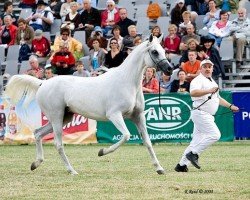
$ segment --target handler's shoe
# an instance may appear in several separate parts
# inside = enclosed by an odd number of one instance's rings
[[[198,169],[200,169],[201,168],[198,162],[198,160],[199,156],[196,154],[191,153],[193,152],[188,152],[190,153],[186,154],[186,158],[192,163],[192,165]]]
[[[178,172],[188,172],[188,169],[186,165],[184,165],[182,166],[178,163],[175,168],[175,171]]]

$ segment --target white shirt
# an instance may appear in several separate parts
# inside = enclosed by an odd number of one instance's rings
[[[218,91],[212,95],[210,94],[205,95],[200,97],[191,97],[193,101],[193,106],[194,108],[199,107],[199,109],[213,115],[217,112],[219,105],[219,100],[220,96],[219,95],[219,91]],[[200,73],[197,77],[192,80],[190,86],[190,93],[194,90],[206,90],[214,87],[218,87],[217,83],[211,78],[212,81],[211,81]],[[206,103],[204,103],[210,96],[211,96],[212,97]],[[203,102],[204,104],[201,106],[200,106]]]

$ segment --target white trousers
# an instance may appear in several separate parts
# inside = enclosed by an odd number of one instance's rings
[[[179,163],[181,166],[185,165],[189,166],[190,165],[190,161],[186,158],[186,154],[190,152],[191,151],[194,153],[199,155],[206,149],[214,143],[219,140],[221,135],[219,130],[217,126],[214,121],[214,116],[206,112],[199,110],[193,110],[191,113],[191,118],[194,124],[193,136],[192,140],[190,144],[186,149]]]

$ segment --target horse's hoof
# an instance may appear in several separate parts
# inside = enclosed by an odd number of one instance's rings
[[[100,149],[100,152],[99,150],[98,155],[99,157],[104,155],[104,149]]]
[[[157,173],[160,175],[166,174],[165,173],[164,169],[160,169],[162,170],[157,170]]]
[[[31,165],[30,170],[31,168],[31,171],[35,170],[37,168],[36,163],[37,162],[33,162]]]
[[[77,172],[73,170],[74,171],[69,171],[70,174],[74,176],[74,175],[78,175],[78,173]]]

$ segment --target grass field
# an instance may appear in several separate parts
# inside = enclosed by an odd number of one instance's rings
[[[69,145],[65,146],[65,151],[75,169],[80,174],[77,176],[68,175],[53,145],[45,145],[45,162],[36,170],[31,172],[29,168],[35,156],[35,145],[30,145],[12,146],[0,145],[0,199],[57,199],[61,200],[72,199],[109,199],[128,199],[134,200],[138,199],[142,200],[150,199],[154,200],[163,199],[186,199],[201,200],[206,199],[211,200],[230,199],[234,200],[239,199],[243,200],[250,199],[250,141],[243,142],[223,143],[214,144],[211,148],[204,152],[200,159],[201,170],[191,167],[189,173],[178,173],[173,170],[187,144],[162,144],[153,146],[162,165],[166,170],[166,175],[158,175],[152,165],[147,151],[145,147],[141,145],[125,145],[112,154],[102,157],[97,156],[98,150],[104,146],[98,145]]]

